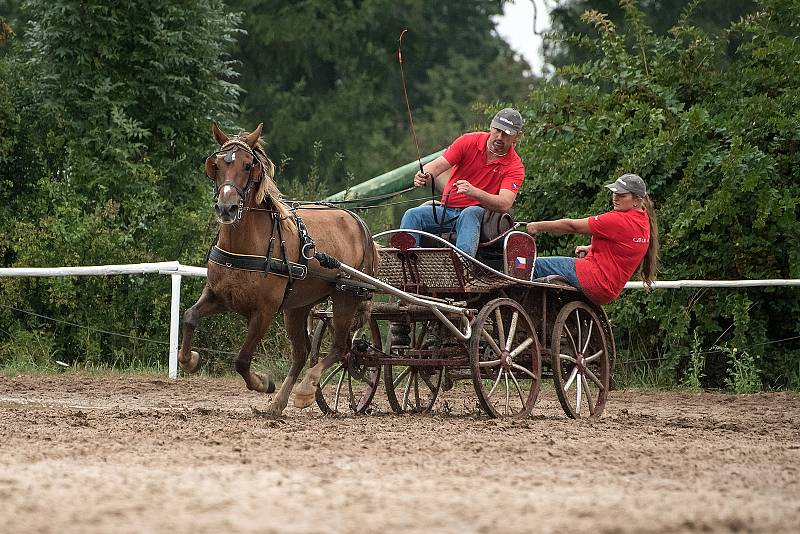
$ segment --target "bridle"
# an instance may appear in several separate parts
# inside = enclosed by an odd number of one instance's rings
[[[225,186],[229,186],[236,190],[239,197],[237,214],[235,220],[240,220],[244,209],[244,203],[254,184],[260,181],[262,164],[256,154],[247,144],[240,140],[236,139],[232,139],[223,144],[218,151],[215,151],[206,158],[206,176],[211,180],[214,190],[214,195],[213,199],[214,203],[218,202],[220,192]],[[240,187],[235,181],[229,179],[221,184],[217,184],[216,177],[217,167],[215,161],[218,156],[223,156],[225,162],[230,163],[236,160],[236,153],[241,150],[249,154],[252,158],[252,162],[245,165],[244,169],[249,172],[244,188]]]

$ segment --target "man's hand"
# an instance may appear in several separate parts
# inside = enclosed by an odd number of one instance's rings
[[[433,178],[432,173],[419,171],[415,174],[413,182],[415,187],[423,187],[428,185]]]
[[[575,256],[579,258],[583,258],[584,257],[588,254],[591,249],[591,245],[586,246],[580,245],[575,247]]]
[[[466,180],[457,180],[453,185],[457,192],[465,195],[472,198],[476,198],[480,193],[478,193],[479,189],[474,186]]]
[[[534,235],[539,231],[537,227],[537,222],[530,222],[526,225],[526,229],[529,234]]]

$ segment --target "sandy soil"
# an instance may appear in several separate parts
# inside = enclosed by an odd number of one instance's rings
[[[532,418],[522,422],[487,420],[474,411],[474,393],[460,388],[447,393],[450,413],[399,417],[385,412],[359,417],[324,417],[314,409],[290,409],[278,421],[259,414],[268,397],[247,391],[238,379],[184,378],[174,382],[153,377],[65,375],[0,377],[0,531],[5,532],[487,532],[796,532],[800,524],[800,395],[780,393],[744,396],[617,391],[612,394],[605,415],[597,421],[572,421],[563,416],[552,392],[545,393]]]

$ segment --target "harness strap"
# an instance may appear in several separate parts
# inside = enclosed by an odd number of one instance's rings
[[[256,272],[266,272],[281,276],[290,277],[294,280],[303,280],[307,275],[307,267],[303,265],[296,263],[274,258],[267,258],[263,256],[237,254],[226,251],[215,245],[211,249],[209,255],[209,261],[225,267]],[[269,266],[265,270],[265,264]]]
[[[290,268],[287,274],[288,280],[284,292],[283,298],[277,310],[280,311],[289,297],[293,288],[294,278]],[[278,234],[278,239],[279,239],[284,263],[288,266],[290,262],[286,249],[286,243],[282,234],[282,227],[278,222],[277,226]],[[279,217],[272,216],[275,221],[279,221]],[[305,265],[303,267],[307,269]],[[274,229],[273,234],[274,236]]]
[[[273,225],[268,244],[263,268],[264,272],[264,276],[267,277],[271,271],[272,259],[272,254],[274,247],[275,235],[276,227],[279,223],[279,219],[273,213]]]
[[[218,229],[215,237],[210,247],[205,256],[204,262],[202,263],[207,264],[209,260],[211,252],[211,249],[218,243],[220,234],[220,230]]]

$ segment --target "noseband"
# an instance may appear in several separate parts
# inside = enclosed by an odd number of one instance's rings
[[[244,189],[232,180],[228,179],[220,185],[217,184],[215,173],[208,172],[209,168],[207,164],[207,176],[212,182],[214,190],[214,203],[217,203],[221,189],[227,186],[234,188],[239,196],[237,215],[235,220],[240,220],[243,212],[245,199],[254,185],[258,180],[254,179],[252,169],[256,166],[260,166],[260,162],[253,150],[245,143],[236,139],[227,142],[217,151],[211,154],[206,158],[206,162],[211,161],[216,169],[216,165],[214,162],[218,156],[224,156],[224,161],[228,163],[235,161],[237,151],[242,150],[249,154],[252,158],[252,163],[245,165],[245,170],[249,172]],[[260,175],[256,173],[256,178]]]

